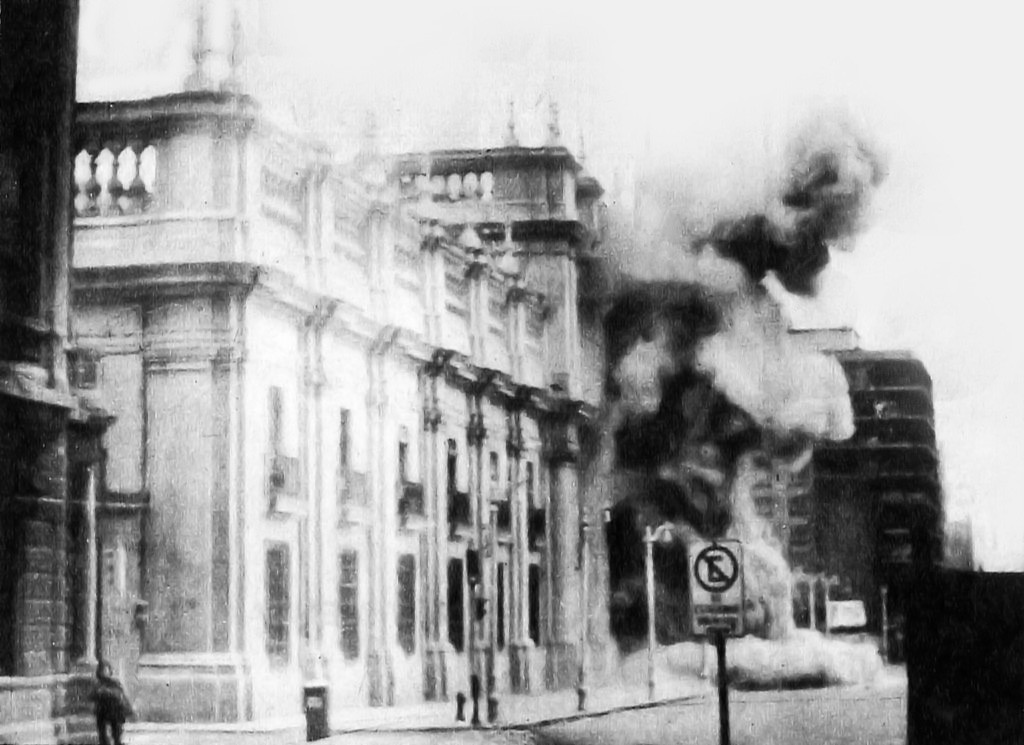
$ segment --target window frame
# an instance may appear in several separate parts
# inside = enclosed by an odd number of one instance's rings
[[[265,608],[264,631],[265,651],[272,664],[288,664],[291,660],[292,631],[291,564],[291,547],[286,541],[266,541],[264,551],[264,596]],[[281,581],[280,588],[284,591],[273,597],[272,591],[275,587],[272,582],[272,578],[280,575]],[[271,557],[276,554],[283,557],[283,566],[275,570],[271,563]],[[275,629],[282,629],[281,635],[275,634]]]
[[[345,548],[339,552],[338,563],[338,589],[339,635],[338,640],[343,659],[350,661],[359,659],[361,655],[360,618],[360,600],[359,551]],[[347,560],[351,560],[350,566],[346,566]]]
[[[417,592],[416,555],[411,553],[404,553],[399,555],[396,565],[397,596],[396,609],[397,619],[396,630],[397,640],[400,647],[408,656],[415,654],[417,646]]]
[[[466,581],[466,571],[463,559],[456,557],[451,557],[448,562],[448,641],[456,652],[464,652],[466,643],[466,605],[465,601],[466,595],[465,585]],[[457,566],[457,571],[453,571]]]

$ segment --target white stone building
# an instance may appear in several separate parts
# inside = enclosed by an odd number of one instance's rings
[[[581,476],[600,392],[602,339],[577,287],[588,253],[601,233],[600,187],[562,145],[437,152],[386,160],[368,148],[355,163],[338,166],[324,147],[272,124],[249,97],[199,91],[143,101],[81,104],[78,110],[73,298],[80,344],[97,352],[99,385],[116,420],[105,437],[104,493],[147,509],[108,533],[128,565],[121,583],[100,584],[104,654],[116,660],[144,719],[171,721],[277,720],[283,727],[301,723],[303,685],[326,683],[330,709],[448,699],[468,690],[471,669],[492,680],[494,693],[577,685],[583,619],[592,618],[589,649],[600,650],[606,635],[601,592],[581,599],[581,588],[607,584],[601,561],[580,561],[602,552],[601,530],[584,531],[604,506],[581,498]],[[473,598],[486,598],[486,614],[476,621]]]

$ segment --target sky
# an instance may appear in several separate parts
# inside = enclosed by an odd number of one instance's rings
[[[836,255],[823,277],[818,301],[792,304],[796,323],[855,326],[866,347],[911,349],[922,357],[934,378],[938,429],[950,518],[971,517],[981,564],[988,570],[1024,570],[1024,397],[1020,380],[1024,351],[1016,325],[1021,317],[1020,258],[1024,113],[1018,14],[1009,3],[975,3],[969,10],[922,3],[594,3],[522,1],[504,4],[379,1],[362,7],[322,0],[251,0],[243,3],[247,45],[246,81],[273,116],[314,131],[343,154],[356,148],[370,110],[375,113],[386,149],[500,145],[514,100],[517,133],[524,144],[541,144],[555,102],[565,145],[585,152],[587,166],[618,199],[614,186],[647,163],[676,174],[712,204],[741,199],[766,171],[789,131],[810,112],[838,108],[856,119],[888,157],[889,176],[874,196],[867,225],[851,251]],[[134,0],[81,0],[79,98],[86,100],[141,97],[178,90],[189,70],[195,0],[146,0],[144,14]],[[209,0],[211,43],[226,47],[230,0]]]

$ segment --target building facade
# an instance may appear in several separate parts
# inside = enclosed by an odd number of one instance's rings
[[[944,517],[930,378],[922,362],[906,351],[863,351],[853,330],[845,329],[793,331],[789,340],[799,348],[835,355],[847,379],[855,429],[853,436],[843,441],[813,441],[759,436],[745,445],[751,468],[743,484],[754,511],[768,529],[764,536],[785,558],[791,572],[793,619],[798,627],[828,628],[826,600],[861,600],[865,610],[864,629],[878,635],[887,627],[892,659],[900,659],[908,600],[921,570],[943,561]],[[621,494],[608,527],[611,556],[612,632],[621,648],[629,650],[647,642],[643,530],[664,523],[692,523],[693,518],[679,510],[680,495],[654,480],[631,484],[620,454],[619,474]],[[668,644],[692,639],[687,576],[687,546],[677,539],[652,547],[656,591],[655,629],[659,643]]]
[[[563,145],[426,153],[387,159],[375,152],[372,137],[355,162],[338,166],[325,148],[269,121],[251,97],[195,91],[146,101],[79,105],[76,135],[74,303],[81,341],[96,353],[99,385],[116,419],[107,435],[103,491],[125,503],[147,503],[144,519],[121,525],[117,538],[132,569],[106,602],[131,609],[103,627],[143,718],[156,721],[275,721],[287,727],[301,723],[303,685],[325,683],[331,709],[452,699],[476,673],[492,695],[575,684],[586,658],[581,627],[601,649],[601,624],[585,624],[603,599],[585,596],[584,569],[600,582],[601,535],[583,526],[601,512],[581,486],[600,388],[601,335],[577,297],[579,266],[601,234],[600,187]]]
[[[98,517],[108,506],[99,502],[96,486],[103,460],[100,438],[108,419],[92,391],[91,362],[77,349],[69,316],[69,273],[71,249],[70,160],[76,74],[77,2],[23,2],[3,0],[0,27],[0,231],[0,648],[0,742],[51,742],[68,736],[81,703],[82,684],[93,676],[100,641],[94,589],[98,576]]]
[[[838,595],[864,601],[869,629],[879,634],[884,622],[900,631],[903,626],[908,593],[912,591],[915,569],[937,565],[943,561],[945,528],[931,379],[922,362],[907,351],[871,351],[860,349],[855,334],[849,330],[834,329],[794,332],[795,341],[835,355],[848,379],[856,433],[847,441],[818,443],[805,457],[766,470],[778,500],[758,502],[786,548],[791,566],[833,577]]]

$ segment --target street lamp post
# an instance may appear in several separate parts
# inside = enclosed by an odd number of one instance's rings
[[[497,523],[499,507],[497,503],[490,502],[490,525],[489,546],[490,560],[489,565],[490,583],[493,600],[491,609],[490,628],[490,651],[487,661],[487,690],[488,722],[492,724],[498,719],[498,700],[496,694],[495,668],[497,653],[497,631],[498,615],[496,602],[498,594],[497,581],[498,548]]]
[[[589,526],[586,520],[582,520],[580,524],[580,609],[581,616],[580,631],[580,648],[577,692],[578,696],[578,711],[585,711],[587,691],[586,684],[586,671],[588,656],[589,617],[588,610],[588,534]]]
[[[645,544],[646,593],[647,599],[648,631],[648,689],[649,699],[653,701],[656,693],[655,680],[655,655],[656,635],[655,612],[655,577],[653,557],[653,546],[656,541],[666,542],[671,539],[673,527],[670,523],[665,523],[657,528],[646,527],[643,540]]]
[[[472,701],[472,708],[471,725],[476,727],[480,725],[479,707],[480,687],[480,681],[478,668],[477,621],[480,588],[479,577],[472,577],[469,586],[470,595],[469,630],[469,655],[470,681],[470,694]],[[469,551],[475,553],[468,555],[475,555],[476,573],[480,572],[480,553],[475,548],[475,542],[470,538]]]

